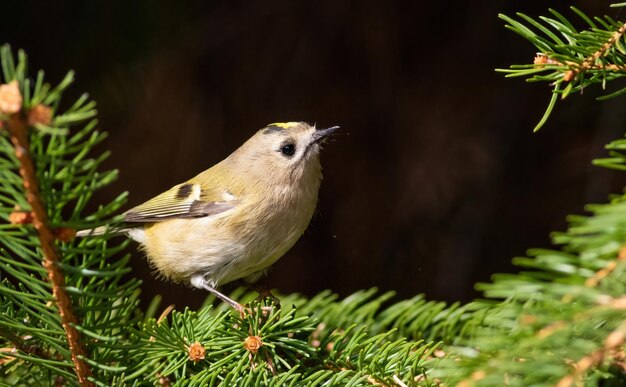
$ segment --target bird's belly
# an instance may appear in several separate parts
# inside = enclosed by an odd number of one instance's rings
[[[305,230],[312,215],[313,209],[303,216],[296,216],[292,213],[287,217],[278,216],[258,222],[242,217],[236,221],[231,218],[221,218],[175,219],[157,223],[146,229],[143,247],[151,263],[161,275],[177,282],[188,283],[193,275],[204,275],[210,285],[216,287],[261,271],[270,266],[293,246]]]

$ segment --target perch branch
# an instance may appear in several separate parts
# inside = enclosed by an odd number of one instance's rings
[[[91,374],[89,366],[81,359],[86,356],[86,351],[80,339],[80,335],[74,326],[77,320],[72,310],[70,298],[65,290],[65,279],[57,264],[60,260],[60,256],[55,246],[55,237],[47,222],[47,216],[45,208],[40,196],[38,183],[32,159],[29,152],[28,125],[25,116],[20,112],[11,115],[8,121],[8,130],[11,136],[11,141],[15,150],[15,154],[20,164],[19,170],[26,193],[26,199],[31,207],[32,215],[32,223],[36,230],[39,238],[44,258],[43,265],[47,271],[52,287],[53,296],[56,301],[61,319],[62,325],[65,331],[79,383],[84,386],[89,386],[93,385],[88,379]]]

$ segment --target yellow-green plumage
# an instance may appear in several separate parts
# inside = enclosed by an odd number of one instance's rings
[[[259,131],[226,159],[189,180],[128,211],[124,216],[129,228],[124,231],[141,244],[151,263],[161,275],[170,279],[210,290],[222,297],[214,288],[240,278],[254,281],[298,240],[308,225],[315,209],[322,175],[319,159],[320,141],[337,128],[321,130],[302,122],[272,124]]]

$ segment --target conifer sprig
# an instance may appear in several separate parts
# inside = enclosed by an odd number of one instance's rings
[[[78,321],[73,311],[70,299],[66,291],[64,276],[58,264],[62,259],[55,244],[55,237],[48,221],[47,211],[40,195],[39,184],[34,165],[30,152],[28,115],[36,115],[37,110],[44,111],[50,108],[44,105],[37,105],[28,113],[24,112],[17,102],[21,99],[17,78],[23,78],[23,74],[15,75],[15,69],[3,60],[3,70],[6,82],[3,102],[7,102],[7,93],[12,94],[14,106],[5,106],[2,113],[9,118],[5,121],[15,153],[15,157],[19,163],[19,172],[28,205],[30,209],[29,219],[37,232],[39,243],[43,256],[43,266],[46,270],[48,278],[52,288],[52,295],[59,312],[78,380],[81,385],[91,385],[88,379],[91,374],[90,368],[85,362],[86,351],[78,331],[75,327]],[[1,55],[7,58],[10,54],[5,52],[9,47],[4,47]],[[21,57],[17,69],[25,67],[24,61]],[[32,125],[36,124],[44,124],[41,122],[31,122]]]
[[[126,265],[128,257],[113,258],[120,247],[107,247],[107,238],[96,240],[73,240],[73,228],[91,226],[107,217],[123,203],[123,195],[107,206],[103,206],[91,214],[84,214],[89,199],[95,190],[115,179],[116,171],[100,173],[98,169],[105,155],[93,159],[88,153],[106,137],[96,129],[94,104],[84,95],[66,108],[60,98],[73,79],[71,71],[55,88],[45,82],[43,72],[39,71],[34,81],[28,77],[26,55],[20,50],[16,63],[8,46],[3,46],[0,52],[4,84],[0,88],[0,181],[0,234],[1,304],[0,325],[2,373],[9,381],[21,374],[19,382],[29,384],[65,383],[89,385],[116,369],[121,349],[110,345],[128,339],[124,326],[136,318],[138,280],[119,282],[128,269]],[[24,373],[17,372],[24,367],[29,371]]]
[[[564,15],[550,8],[550,17],[543,16],[536,19],[522,13],[516,14],[517,19],[502,14],[498,16],[507,22],[506,27],[529,41],[539,50],[532,64],[513,65],[508,69],[497,70],[507,73],[507,77],[526,77],[529,82],[548,82],[553,87],[551,99],[543,116],[535,128],[536,131],[543,126],[553,110],[559,95],[562,100],[574,92],[581,92],[585,87],[599,83],[604,89],[608,83],[626,76],[626,41],[624,37],[626,30],[626,24],[615,20],[608,16],[591,18],[577,8],[571,7],[573,11],[584,25],[585,29],[579,31]],[[600,100],[616,97],[626,92],[626,87],[599,97]]]

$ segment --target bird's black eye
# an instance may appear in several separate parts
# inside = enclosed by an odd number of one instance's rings
[[[283,145],[280,150],[282,154],[288,156],[293,156],[295,153],[295,149],[296,151],[294,144],[290,143],[287,143]]]

